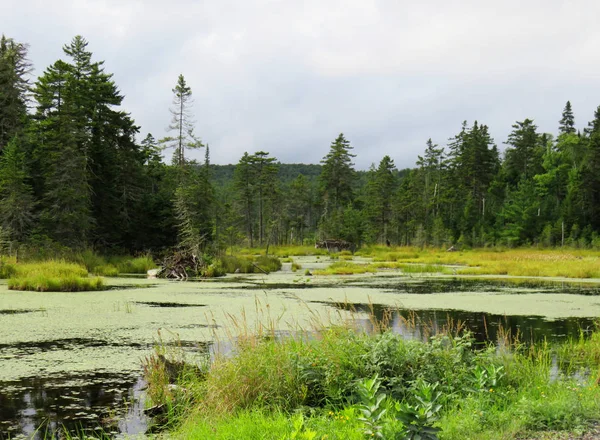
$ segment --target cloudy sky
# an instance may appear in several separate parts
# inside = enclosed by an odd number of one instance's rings
[[[0,0],[0,32],[30,46],[30,57],[38,75],[62,55],[61,47],[75,35],[84,35],[97,60],[103,60],[125,97],[124,105],[141,127],[142,134],[150,132],[158,138],[166,136],[173,87],[179,72],[184,74],[193,91],[196,131],[210,146],[214,163],[236,163],[244,151],[266,150],[283,162],[317,163],[326,154],[331,141],[342,131],[355,147],[357,168],[364,169],[388,153],[399,168],[412,166],[428,138],[442,145],[459,131],[462,120],[485,122],[501,150],[514,121],[532,117],[541,130],[555,133],[565,101],[571,100],[579,129],[586,125],[600,101],[600,2],[593,0],[414,1],[392,0],[64,0]]]

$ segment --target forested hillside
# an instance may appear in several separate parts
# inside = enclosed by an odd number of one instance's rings
[[[444,146],[427,139],[414,169],[399,171],[388,154],[365,173],[354,170],[352,143],[341,134],[332,133],[332,145],[310,145],[324,152],[321,164],[282,164],[267,151],[247,152],[233,165],[210,165],[210,150],[193,131],[192,91],[182,75],[174,79],[172,118],[168,137],[142,135],[132,116],[121,107],[123,96],[102,62],[95,60],[86,40],[78,36],[63,48],[65,54],[34,80],[25,44],[3,36],[0,44],[0,243],[5,253],[20,247],[94,249],[105,252],[159,250],[179,245],[203,252],[218,252],[236,244],[257,245],[310,242],[320,238],[339,238],[355,242],[447,246],[522,245],[600,247],[600,106],[583,132],[577,132],[570,102],[557,111],[556,133],[540,133],[533,120],[516,121],[508,138],[499,141],[507,146],[502,154],[484,122],[465,122]],[[189,149],[202,149],[205,159],[201,164],[188,158]],[[164,162],[165,151],[174,152],[171,163]]]

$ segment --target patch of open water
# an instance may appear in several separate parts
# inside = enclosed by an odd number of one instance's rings
[[[142,391],[144,384],[138,374],[110,374],[97,373],[54,378],[24,378],[18,381],[0,382],[0,439],[15,438],[58,438],[66,431],[73,433],[94,435],[100,433],[110,435],[145,432],[147,425],[147,420],[143,412]]]
[[[377,304],[355,303],[329,303],[334,307],[344,310],[350,310],[371,315],[379,322],[388,321],[389,328],[396,333],[403,335],[407,339],[428,340],[430,336],[444,331],[448,329],[465,329],[471,332],[475,342],[481,345],[502,340],[506,337],[515,338],[522,343],[531,344],[544,341],[560,343],[572,338],[576,339],[581,335],[587,335],[596,328],[597,319],[591,318],[565,318],[549,320],[542,316],[528,315],[524,316],[502,315],[480,312],[472,312],[457,310],[424,310],[414,309],[408,310]],[[372,318],[359,319],[360,324],[368,331],[373,331],[375,326]]]

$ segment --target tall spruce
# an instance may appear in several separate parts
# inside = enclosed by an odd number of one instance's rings
[[[235,168],[234,177],[234,185],[237,195],[237,205],[244,220],[244,228],[251,248],[254,246],[254,237],[255,202],[254,198],[256,182],[252,165],[252,158],[246,151]]]
[[[35,220],[35,201],[32,189],[28,182],[29,175],[25,161],[25,155],[15,138],[6,146],[0,159],[0,225],[7,236],[14,242],[22,242],[31,231]]]
[[[179,74],[176,85],[172,90],[173,94],[173,106],[169,109],[172,116],[171,124],[168,127],[168,131],[175,132],[175,136],[167,137],[160,141],[167,148],[174,148],[173,163],[181,167],[185,166],[186,160],[186,149],[196,149],[203,146],[202,142],[194,135],[194,126],[195,122],[193,117],[192,110],[193,101],[192,96],[192,89],[188,85],[183,75]]]
[[[253,154],[250,158],[250,165],[253,169],[252,173],[255,180],[254,186],[258,200],[258,224],[259,242],[262,246],[265,241],[265,223],[269,220],[267,210],[269,203],[273,201],[273,197],[276,193],[277,187],[276,179],[277,173],[276,158],[270,157],[268,152],[260,151]]]
[[[395,174],[396,168],[392,159],[386,155],[382,159],[376,169],[372,169],[369,173],[366,191],[365,209],[369,218],[371,226],[371,235],[372,239],[381,243],[386,244],[389,239],[388,231],[391,219],[392,200],[396,185],[396,181]]]
[[[32,68],[27,58],[28,46],[2,35],[0,39],[0,152],[14,136],[23,129],[27,118],[27,107],[30,83],[29,76]]]
[[[322,166],[322,171],[319,177],[322,195],[327,204],[334,210],[342,206],[346,205],[353,200],[353,188],[355,177],[355,172],[353,166],[352,159],[356,156],[351,153],[352,147],[349,141],[345,139],[343,132],[330,145],[330,150],[321,162]]]
[[[49,236],[62,242],[67,241],[81,246],[89,244],[102,248],[129,247],[136,209],[139,199],[139,184],[144,158],[135,140],[138,129],[128,114],[117,109],[123,99],[110,75],[104,72],[103,61],[94,61],[86,40],[79,35],[62,48],[69,61],[58,60],[44,72],[35,85],[34,96],[37,102],[35,136],[34,160],[41,180],[36,185],[36,193],[41,194],[42,216]],[[77,232],[71,235],[58,231],[71,229]],[[66,187],[56,188],[59,183]],[[59,222],[54,216],[62,218]]]
[[[561,120],[559,122],[559,134],[569,134],[576,133],[574,116],[571,105],[570,101],[567,101],[563,111]]]

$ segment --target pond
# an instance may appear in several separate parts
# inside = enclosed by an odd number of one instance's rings
[[[298,325],[308,329],[314,319],[329,322],[352,317],[367,330],[372,324],[367,315],[372,311],[379,318],[387,317],[392,329],[408,338],[424,339],[450,322],[470,330],[478,342],[494,341],[508,331],[526,343],[543,339],[559,341],[590,330],[600,313],[599,285],[592,282],[556,280],[525,280],[428,276],[406,276],[392,271],[369,275],[310,277],[289,271],[289,263],[283,271],[269,275],[233,275],[209,281],[176,282],[119,277],[107,281],[115,288],[102,292],[66,293],[11,292],[0,283],[0,439],[24,437],[47,438],[63,429],[75,432],[100,429],[108,435],[145,433],[148,422],[143,412],[144,387],[141,364],[158,342],[179,347],[191,356],[205,354],[213,340],[227,341],[227,326],[254,328],[260,321],[273,320],[282,332],[293,331]],[[325,264],[305,256],[302,266],[317,268]]]

